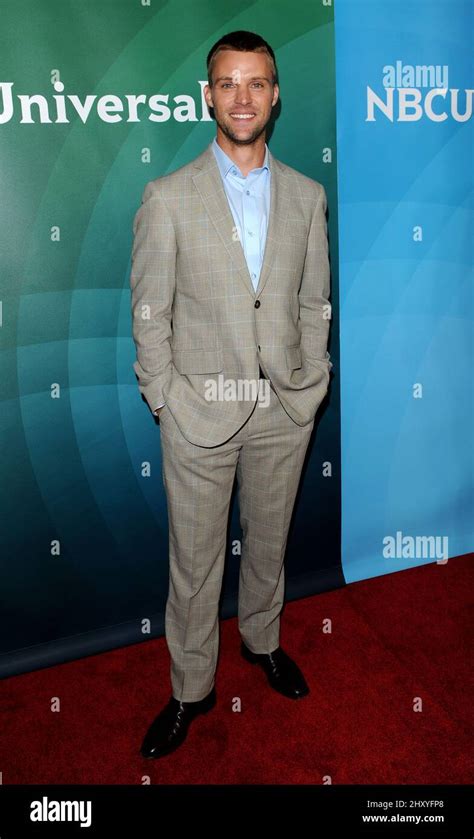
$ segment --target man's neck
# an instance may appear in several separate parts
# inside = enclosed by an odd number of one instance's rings
[[[262,167],[264,163],[266,150],[265,145],[265,132],[261,135],[251,144],[245,145],[233,143],[225,134],[218,129],[216,137],[216,142],[238,167],[244,176],[247,177],[248,173],[255,168]]]

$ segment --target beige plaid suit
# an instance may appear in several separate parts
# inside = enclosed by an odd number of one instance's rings
[[[327,348],[330,314],[330,290],[325,191],[322,185],[280,162],[269,152],[271,179],[269,222],[262,269],[255,292],[211,144],[192,162],[169,174],[146,183],[141,206],[135,215],[131,278],[133,327],[137,356],[134,366],[140,390],[152,410],[165,401],[160,417],[164,483],[168,500],[170,584],[166,610],[166,637],[170,653],[173,696],[182,701],[195,701],[207,695],[214,684],[219,640],[218,607],[224,564],[228,512],[234,476],[238,476],[240,518],[243,532],[239,590],[239,628],[246,645],[255,652],[271,652],[279,646],[279,615],[283,604],[284,582],[283,562],[288,530],[304,458],[318,408],[328,388],[331,363]],[[259,364],[270,381],[259,380]]]

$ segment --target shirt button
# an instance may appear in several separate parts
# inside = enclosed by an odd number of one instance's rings
[[[246,194],[249,195],[250,195],[250,191],[248,190],[246,190]]]

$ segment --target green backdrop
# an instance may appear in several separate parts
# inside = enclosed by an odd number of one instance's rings
[[[1,673],[9,675],[162,634],[168,577],[166,501],[162,484],[159,430],[139,394],[133,367],[129,278],[133,220],[146,182],[174,169],[198,155],[215,134],[215,125],[203,107],[202,86],[206,82],[205,58],[212,44],[225,32],[245,28],[259,33],[274,47],[280,74],[281,108],[269,143],[275,157],[323,183],[328,195],[333,314],[330,350],[335,373],[338,365],[338,314],[333,6],[304,2],[151,2],[72,0],[3,0],[1,30],[0,152],[3,199],[0,203],[2,508],[1,553]],[[310,450],[289,539],[286,566],[288,599],[344,584],[340,563],[339,395],[337,377],[324,404]],[[222,616],[235,615],[239,552],[238,510],[233,502],[229,528],[229,551],[223,590]],[[145,96],[135,116],[128,97]],[[331,462],[332,477],[322,477],[322,463]],[[155,122],[158,101],[169,106]],[[150,463],[150,474],[143,474],[142,463]]]

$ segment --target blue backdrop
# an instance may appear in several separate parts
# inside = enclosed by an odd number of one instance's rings
[[[337,0],[335,15],[339,220],[342,461],[342,550],[344,578],[350,582],[472,551],[473,493],[473,350],[473,132],[472,127],[473,3],[462,0],[358,0]]]

